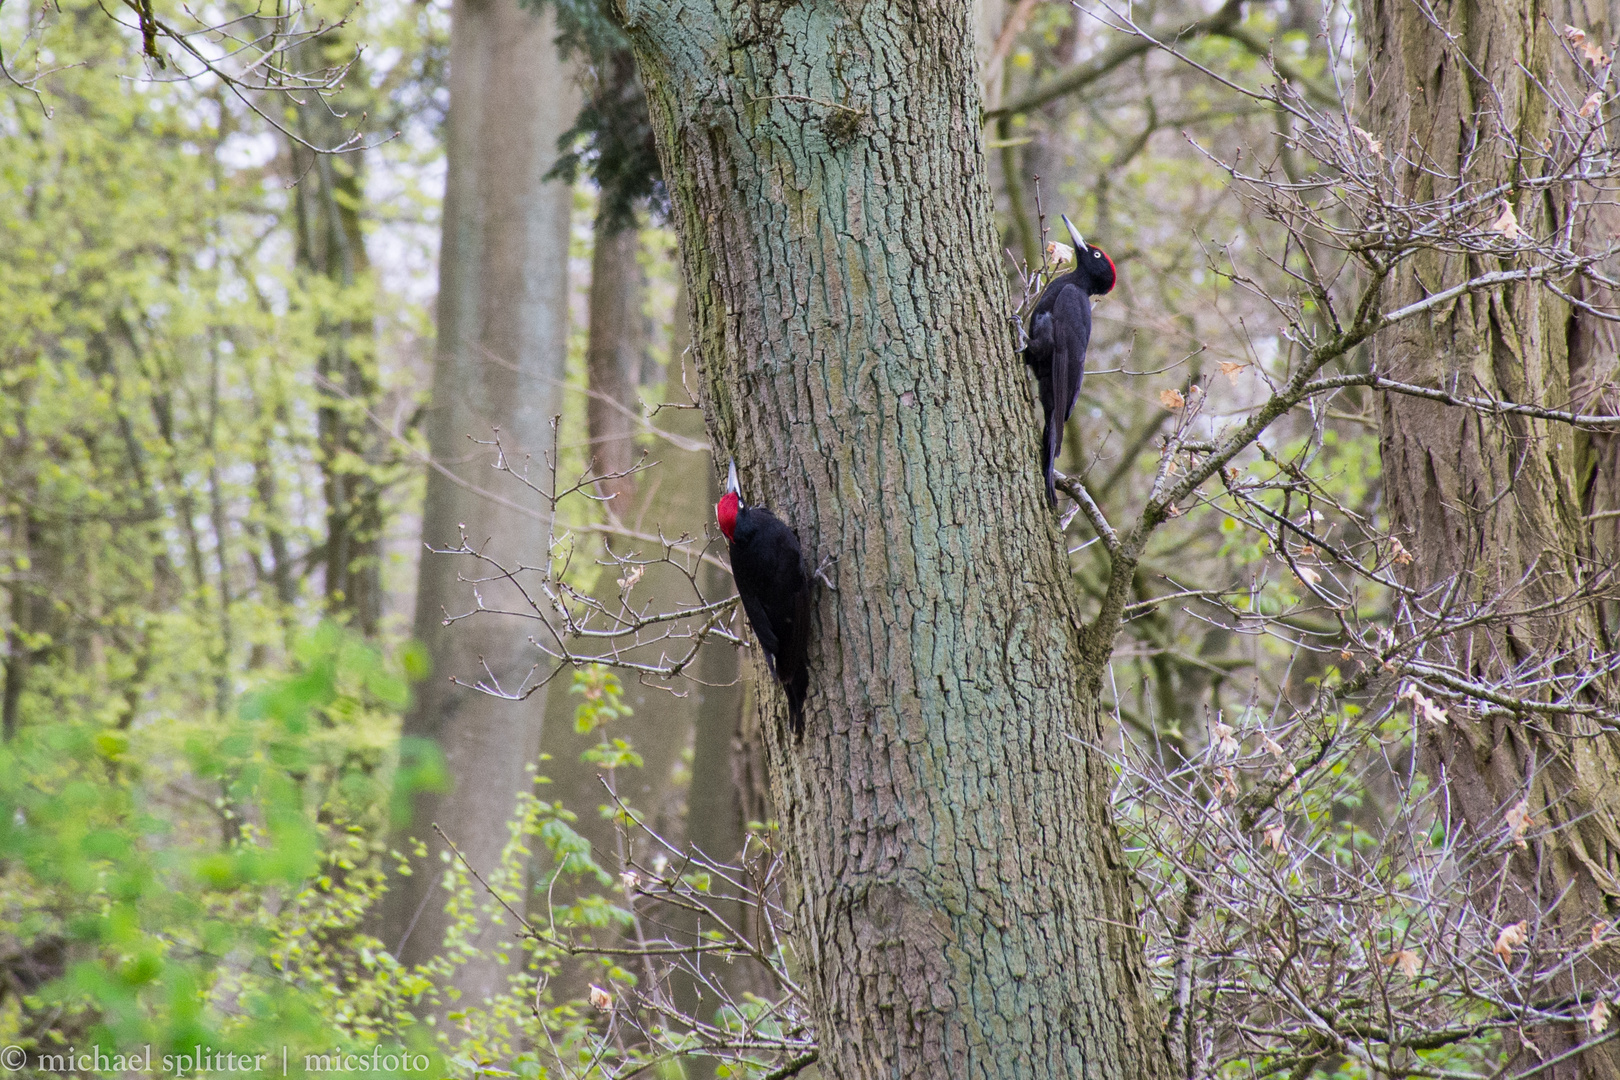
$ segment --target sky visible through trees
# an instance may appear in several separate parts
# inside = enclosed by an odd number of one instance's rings
[[[292,1076],[330,1072],[350,1054],[374,1075],[593,1077],[1620,1077],[1620,258],[1612,71],[1620,14],[1612,4],[1353,2],[901,5],[467,1],[61,4],[0,8],[0,1065],[21,1075],[222,1075],[257,1054]],[[796,739],[737,602],[713,508],[732,458],[746,494],[793,525],[816,577],[806,734]],[[1063,257],[1063,213],[1119,267],[1118,288],[1096,302],[1086,378],[1063,444],[1056,511],[1045,506],[1035,389],[1019,358],[1028,312]]]

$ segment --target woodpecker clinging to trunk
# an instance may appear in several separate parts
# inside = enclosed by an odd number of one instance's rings
[[[1079,393],[1092,323],[1091,296],[1109,293],[1117,282],[1114,263],[1101,249],[1087,245],[1066,214],[1062,219],[1075,243],[1075,269],[1054,278],[1042,293],[1032,313],[1024,359],[1037,378],[1045,420],[1042,447],[1042,464],[1049,503],[1056,505],[1054,464],[1062,445],[1063,430]]]
[[[736,468],[731,462],[723,495],[716,507],[718,525],[728,540],[731,564],[738,594],[771,670],[787,694],[790,724],[796,737],[804,733],[803,707],[808,688],[807,652],[810,615],[810,578],[804,566],[799,540],[791,529],[767,509],[745,505],[741,500]]]

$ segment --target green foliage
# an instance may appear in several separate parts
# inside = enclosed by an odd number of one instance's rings
[[[623,689],[617,675],[603,665],[593,664],[576,671],[570,692],[584,696],[576,710],[574,720],[576,731],[582,734],[599,733],[600,742],[583,753],[582,760],[600,766],[609,772],[620,767],[642,767],[643,759],[625,739],[609,737],[605,729],[613,720],[630,716],[632,710],[623,702]]]
[[[584,1061],[585,1012],[564,1001],[541,1023],[532,1009],[541,973],[559,954],[522,940],[498,903],[460,868],[446,867],[441,900],[459,919],[439,962],[406,970],[365,929],[397,861],[386,845],[413,792],[444,790],[446,773],[436,746],[397,736],[408,682],[427,676],[425,656],[411,645],[388,652],[318,618],[325,484],[333,476],[388,478],[386,467],[320,444],[318,415],[334,406],[315,378],[335,328],[360,320],[378,326],[379,340],[349,341],[344,352],[392,378],[380,346],[407,354],[420,310],[295,264],[294,202],[264,149],[277,138],[239,102],[206,81],[144,82],[138,44],[93,6],[66,4],[23,42],[11,8],[0,22],[0,52],[12,66],[38,55],[62,69],[41,85],[53,114],[19,91],[0,101],[0,474],[0,623],[8,737],[0,747],[0,1040],[50,1056],[85,1050],[129,1053],[150,1046],[154,1072],[199,1071],[166,1055],[268,1053],[302,1076],[306,1057],[408,1050],[419,1065],[400,1075],[472,1075],[475,1061],[511,1061],[553,1045]],[[535,840],[564,853],[563,874],[610,885],[560,807],[528,799],[491,884],[520,901]],[[416,62],[444,9],[435,5],[354,24],[412,62],[370,69],[380,87],[432,97],[431,71]],[[454,1000],[453,980],[480,927],[506,919],[501,937],[518,961],[512,991],[475,1007]],[[611,905],[596,897],[578,903],[582,926],[621,925]]]
[[[325,538],[319,511],[326,479],[368,471],[398,479],[381,461],[361,464],[322,449],[313,416],[322,404],[314,378],[329,326],[363,308],[390,326],[400,311],[375,308],[367,283],[342,286],[294,266],[285,182],[264,160],[276,144],[240,102],[205,82],[143,82],[135,45],[94,5],[79,3],[53,14],[31,43],[61,69],[42,85],[50,115],[25,93],[0,94],[0,343],[0,583],[9,595],[11,650],[8,726],[74,716],[128,727],[164,714],[228,713],[247,670],[281,662],[297,629],[319,617],[306,601]],[[27,62],[9,19],[0,24],[0,50],[13,65]]]
[[[623,687],[618,677],[611,669],[599,664],[592,664],[574,671],[570,693],[581,695],[583,699],[576,708],[574,718],[575,730],[582,734],[600,731],[615,719],[631,716],[631,711],[623,699]]]
[[[437,1058],[432,1038],[407,1009],[432,983],[423,973],[403,972],[358,926],[382,888],[379,839],[395,771],[392,734],[405,689],[399,673],[378,651],[328,625],[298,641],[294,669],[252,692],[229,718],[182,718],[121,730],[84,719],[26,727],[0,749],[0,932],[9,953],[35,957],[38,986],[5,1002],[0,1038],[38,1053],[56,1053],[68,1044],[174,1056],[201,1047],[232,1053],[289,1053],[289,1075],[302,1075],[304,1054],[409,1050]],[[437,764],[419,751],[403,782],[430,786],[437,780]]]
[[[542,847],[554,870],[535,887],[540,896],[561,878],[612,890],[618,883],[596,862],[565,807],[524,794],[498,865],[476,878],[462,862],[446,860],[442,901],[454,917],[440,957],[425,967],[405,969],[365,929],[366,917],[384,891],[392,796],[445,788],[443,764],[432,744],[398,744],[394,736],[406,689],[400,663],[329,623],[295,642],[293,669],[250,691],[228,718],[179,718],[122,732],[87,721],[28,726],[0,751],[0,934],[9,955],[32,957],[48,977],[0,1007],[0,1040],[46,1055],[87,1047],[163,1060],[203,1048],[211,1053],[287,1055],[289,1075],[306,1075],[306,1061],[330,1054],[411,1054],[421,1068],[371,1069],[371,1075],[552,1076],[544,1060],[573,1062],[577,1074],[637,1059],[630,1050],[603,1048],[592,1008],[551,998],[546,986],[568,960],[557,940],[623,933],[634,917],[605,891],[580,890],[569,903],[548,908],[548,936],[528,932],[521,920],[530,868]],[[455,969],[485,950],[494,926],[496,947],[514,965],[509,988],[480,1003],[457,1001]],[[597,728],[628,714],[615,683],[601,671],[581,673],[582,711]],[[633,986],[638,977],[609,958],[593,962],[608,985]],[[616,738],[620,768],[633,764],[633,750]],[[442,1026],[417,1018],[442,1011]]]

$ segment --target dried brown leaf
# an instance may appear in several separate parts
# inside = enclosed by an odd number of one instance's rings
[[[1494,953],[1505,962],[1510,962],[1514,949],[1528,942],[1528,919],[1503,927],[1499,934],[1493,949]]]
[[[1185,406],[1186,400],[1178,390],[1172,388],[1159,391],[1159,399],[1164,409],[1179,409]]]
[[[1407,979],[1416,979],[1420,973],[1422,968],[1422,959],[1416,951],[1408,949],[1402,949],[1385,958],[1385,966],[1397,968]]]
[[[610,1011],[613,1007],[613,995],[599,985],[591,984],[589,988],[589,999],[592,1006],[601,1011]]]
[[[1577,114],[1582,118],[1589,119],[1596,115],[1604,97],[1601,91],[1594,91],[1583,103]]]
[[[1500,215],[1486,228],[1490,231],[1495,232],[1511,240],[1516,240],[1522,235],[1522,230],[1517,220],[1512,207],[1506,200],[1502,200]]]
[[[1414,714],[1431,723],[1441,727],[1450,721],[1446,710],[1435,703],[1414,686],[1410,686],[1399,695],[1399,699],[1411,701]]]
[[[1517,847],[1526,848],[1527,844],[1524,838],[1531,822],[1531,816],[1528,798],[1521,800],[1506,811],[1504,817],[1509,829],[1509,836]]]

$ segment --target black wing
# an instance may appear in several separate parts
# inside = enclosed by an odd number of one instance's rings
[[[1061,290],[1053,307],[1053,354],[1052,367],[1054,415],[1060,413],[1058,446],[1061,447],[1061,427],[1068,419],[1078,396],[1084,372],[1084,363],[1090,337],[1092,310],[1089,296],[1078,286],[1070,285]]]
[[[1038,308],[1032,317],[1028,340],[1023,351],[1025,363],[1032,368],[1038,378],[1049,375],[1053,346],[1053,319],[1050,311]]]
[[[788,697],[790,725],[796,737],[802,737],[804,730],[804,705],[808,690],[808,644],[811,615],[811,594],[809,582],[806,578],[795,594],[793,615],[782,641],[776,672]]]
[[[1052,429],[1051,418],[1053,411],[1053,380],[1054,328],[1050,301],[1056,298],[1054,290],[1063,287],[1055,283],[1042,295],[1032,316],[1029,337],[1024,350],[1024,361],[1036,377],[1043,416],[1046,420],[1040,449],[1042,472],[1046,479],[1049,502],[1055,505],[1055,491],[1052,481],[1050,446]]]
[[[764,597],[743,590],[740,579],[738,585],[739,593],[744,609],[772,673],[776,675],[776,656],[780,649],[780,641]],[[733,554],[733,566],[736,567],[736,558]]]
[[[810,616],[810,588],[798,539],[791,529],[767,510],[750,506],[740,513],[730,550],[733,573],[742,603],[771,670],[787,691],[792,725],[796,734],[803,732],[803,705],[808,689],[808,639]]]
[[[1054,466],[1062,448],[1063,431],[1079,393],[1091,328],[1091,305],[1088,295],[1068,274],[1052,283],[1040,298],[1032,318],[1029,342],[1025,350],[1025,360],[1037,377],[1045,421],[1042,440],[1042,467],[1049,503],[1056,504]]]

